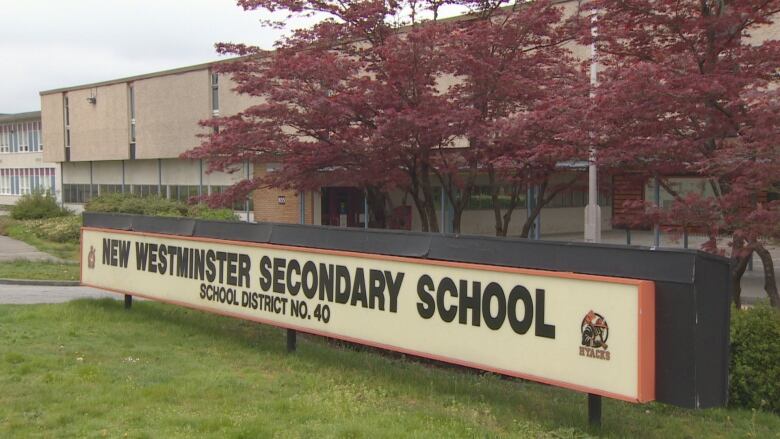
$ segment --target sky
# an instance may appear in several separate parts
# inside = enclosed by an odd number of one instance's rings
[[[215,42],[243,42],[270,49],[282,33],[278,30],[265,28],[259,24],[264,15],[258,11],[246,12],[232,0],[0,0],[0,114],[40,110],[40,91],[129,76],[206,62],[221,58],[214,49]],[[308,24],[301,22],[294,25],[300,26]]]
[[[0,0],[0,114],[40,110],[40,91],[91,83],[197,64],[220,59],[213,45],[218,42],[249,43],[269,50],[283,34],[281,30],[264,27],[259,21],[270,18],[279,19],[286,15],[282,12],[273,17],[262,11],[245,11],[232,0]],[[288,28],[309,27],[317,18],[308,18],[289,23]],[[457,10],[449,10],[441,16],[458,14]]]

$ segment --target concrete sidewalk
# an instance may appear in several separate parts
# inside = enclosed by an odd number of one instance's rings
[[[30,245],[6,236],[0,236],[0,262],[11,261],[19,259],[38,261],[59,261],[59,259],[46,253],[38,251],[38,250]]]
[[[33,304],[56,303],[62,303],[77,299],[88,298],[107,298],[122,299],[122,295],[101,290],[89,287],[70,287],[48,286],[6,285],[0,285],[0,304]]]

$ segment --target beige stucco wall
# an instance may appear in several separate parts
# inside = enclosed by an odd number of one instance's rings
[[[262,98],[250,96],[245,94],[234,93],[233,89],[236,85],[228,75],[222,74],[219,78],[219,116],[228,116],[236,114],[243,111],[250,106],[259,104],[263,102]]]
[[[127,86],[121,83],[96,88],[71,91],[67,93],[70,113],[71,147],[71,161],[120,160],[129,158],[129,112]],[[97,102],[93,105],[86,100],[93,95],[97,98]],[[49,122],[44,120],[44,125]]]
[[[43,155],[41,152],[28,152],[24,153],[4,153],[0,154],[0,168],[29,168],[50,167],[54,167],[57,165],[53,163],[44,162]]]
[[[135,184],[154,185],[158,183],[158,167],[157,160],[131,160],[125,162],[125,181],[126,185]]]
[[[167,185],[198,185],[200,180],[199,177],[199,170],[198,161],[194,160],[174,160],[162,160],[162,184]]]
[[[136,158],[176,158],[182,153],[197,146],[200,142],[196,135],[206,131],[198,126],[198,121],[211,117],[210,104],[210,86],[208,69],[138,80],[134,82],[136,110],[136,135],[137,143]]]
[[[103,161],[93,163],[93,184],[122,184],[122,161]],[[128,176],[125,168],[125,178]]]
[[[64,139],[63,108],[63,100],[62,93],[55,93],[41,96],[42,139],[43,147],[43,159],[48,162],[60,162],[64,161],[65,157],[64,147],[65,143]]]
[[[89,162],[67,162],[62,164],[62,179],[65,184],[90,184],[90,166]],[[98,167],[98,164],[94,165]]]

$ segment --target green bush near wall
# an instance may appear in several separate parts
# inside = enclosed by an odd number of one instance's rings
[[[94,198],[85,205],[85,211],[90,212],[120,213],[156,216],[183,217],[189,217],[201,219],[234,221],[238,218],[230,208],[213,209],[203,205],[188,205],[179,201],[156,196],[141,196],[125,193],[111,193]]]
[[[732,310],[731,331],[730,394],[729,402],[732,407],[753,408],[780,413],[780,312],[766,305],[759,305],[746,310]]]
[[[53,196],[47,192],[35,192],[33,193],[24,195],[11,207],[10,214],[13,219],[21,220],[53,218],[66,216],[70,214],[68,210],[61,207]]]

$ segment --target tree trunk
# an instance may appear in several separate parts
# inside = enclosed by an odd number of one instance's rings
[[[734,303],[737,309],[741,309],[741,280],[747,267],[750,256],[751,258],[752,253],[742,258],[736,256],[732,257],[731,269],[732,297]]]
[[[421,226],[421,231],[425,232],[429,232],[428,226],[428,222],[427,211],[424,206],[422,201],[419,198],[419,194],[418,194],[412,190],[408,191],[411,197],[420,216]]]
[[[386,191],[370,186],[366,188],[367,197],[367,201],[369,208],[369,218],[365,218],[371,228],[387,228],[387,208],[389,196]]]
[[[506,230],[503,226],[503,223],[501,215],[501,208],[498,199],[499,187],[495,183],[495,172],[491,165],[488,169],[488,177],[491,190],[491,198],[494,216],[496,236],[506,236]]]
[[[778,292],[773,263],[771,255],[767,249],[760,244],[757,244],[754,251],[758,254],[762,261],[764,269],[765,290],[770,300],[771,307],[780,308],[780,296],[778,296]]]
[[[539,192],[534,199],[535,203],[534,207],[529,216],[526,220],[523,226],[521,233],[521,237],[525,238],[529,237],[530,230],[535,221],[535,220],[540,213],[543,207],[547,204],[544,196],[548,183],[546,180],[540,185]],[[526,203],[530,202],[530,200],[526,200]]]
[[[428,231],[435,233],[439,231],[439,227],[433,194],[433,189],[431,185],[431,181],[430,170],[427,165],[422,165],[420,172],[420,188],[422,192],[422,196],[420,200],[423,208],[426,212],[425,216],[428,221]]]

